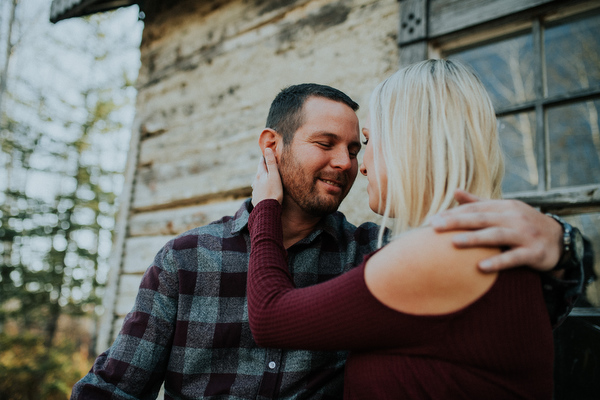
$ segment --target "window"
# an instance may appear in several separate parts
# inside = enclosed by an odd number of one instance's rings
[[[506,171],[503,189],[506,197],[520,198],[543,209],[566,215],[566,219],[578,227],[592,240],[596,256],[596,274],[600,272],[600,93],[600,9],[577,14],[539,15],[495,37],[488,35],[479,43],[475,37],[466,46],[464,36],[458,46],[449,41],[439,49],[442,56],[458,60],[471,66],[478,74],[489,92],[498,116],[500,137],[506,157]],[[600,282],[596,281],[588,285],[585,298],[577,306],[589,307],[584,314],[600,316]],[[575,315],[584,311],[575,309]]]

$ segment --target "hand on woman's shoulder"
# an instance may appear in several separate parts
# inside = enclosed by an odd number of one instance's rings
[[[390,308],[410,314],[425,315],[435,315],[444,314],[459,310],[475,301],[489,290],[497,278],[497,273],[482,273],[477,267],[478,262],[500,252],[497,248],[480,248],[458,249],[454,247],[451,240],[459,231],[438,233],[431,228],[425,227],[408,231],[388,244],[368,260],[365,270],[365,281],[372,294],[381,302]]]

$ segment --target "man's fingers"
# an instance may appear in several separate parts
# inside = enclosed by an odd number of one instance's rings
[[[480,198],[472,194],[467,192],[460,189],[456,189],[454,195],[455,200],[460,204],[464,204],[477,202],[482,200]]]
[[[525,265],[540,271],[548,271],[557,263],[561,253],[561,238],[562,230],[559,224],[523,202],[515,200],[483,200],[464,204],[431,217],[428,221],[437,232],[445,232],[455,230],[464,230],[468,232],[458,234],[453,237],[454,246],[461,248],[479,246],[508,248],[505,252],[479,264],[481,268],[488,266],[492,271]],[[457,201],[472,200],[473,196],[467,193],[457,193]]]
[[[517,200],[508,200],[480,200],[479,201],[462,204],[456,207],[440,212],[439,215],[454,215],[470,213],[495,213],[518,212],[531,207]],[[468,197],[473,195],[467,193]]]
[[[486,200],[484,201],[479,201],[462,204],[456,207],[441,212],[438,214],[445,215],[451,215],[471,213],[485,213],[503,211],[508,211],[512,208],[507,207],[510,200]]]
[[[520,238],[513,230],[505,228],[495,227],[493,228],[485,229],[469,232],[458,233],[452,237],[453,244],[458,248],[479,247],[518,246],[520,243]]]
[[[468,213],[456,214],[446,213],[442,213],[435,215],[429,219],[429,222],[436,231],[445,231],[463,229],[471,230],[472,229],[480,229],[492,226],[501,226],[504,218],[501,214],[497,213],[472,212]]]
[[[527,256],[529,252],[525,249],[519,247],[518,249],[507,251],[479,262],[478,267],[485,272],[493,272],[521,265],[527,265],[529,264]]]

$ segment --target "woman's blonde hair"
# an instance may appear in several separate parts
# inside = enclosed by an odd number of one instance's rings
[[[457,205],[453,197],[455,189],[462,189],[484,198],[501,198],[501,183],[504,172],[503,157],[498,138],[496,117],[491,101],[482,83],[472,71],[456,61],[444,60],[426,60],[401,69],[377,86],[372,95],[370,105],[372,144],[376,153],[383,155],[383,160],[375,160],[375,175],[379,181],[379,168],[387,168],[387,194],[385,210],[380,210],[384,216],[380,241],[383,235],[383,228],[390,217],[394,217],[391,232],[393,236],[409,228],[421,226],[430,216]]]

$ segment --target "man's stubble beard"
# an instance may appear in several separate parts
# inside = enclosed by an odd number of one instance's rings
[[[305,173],[301,165],[290,149],[284,149],[280,161],[280,165],[279,170],[282,182],[285,202],[286,198],[295,202],[302,210],[310,215],[317,217],[322,217],[337,211],[341,203],[348,193],[349,189],[346,175],[342,173],[332,178],[345,183],[345,191],[337,198],[320,194],[317,188],[317,176]]]

